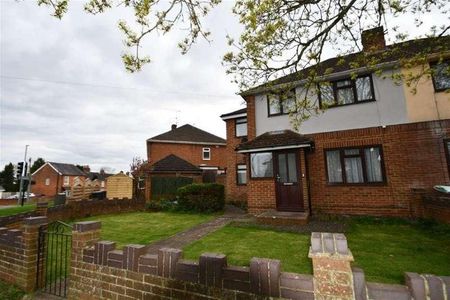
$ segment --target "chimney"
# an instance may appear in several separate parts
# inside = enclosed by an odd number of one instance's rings
[[[177,124],[172,124],[171,126],[171,130],[175,130],[177,128]]]
[[[90,168],[89,165],[84,165],[83,167],[83,171],[89,173],[90,172]]]
[[[379,26],[381,27],[378,27],[363,31],[361,35],[361,40],[364,52],[374,52],[378,51],[383,50],[385,49],[386,45],[384,34],[384,30],[383,26]]]

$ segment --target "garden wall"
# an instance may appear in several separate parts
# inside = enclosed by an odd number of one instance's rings
[[[251,259],[249,267],[228,266],[226,255],[206,253],[200,256],[199,261],[191,261],[182,259],[182,250],[166,248],[160,249],[157,255],[147,255],[147,245],[127,245],[121,250],[115,249],[115,242],[99,241],[101,222],[82,222],[74,224],[71,274],[68,299],[233,299],[261,299],[271,297],[275,299],[384,299],[444,299],[450,292],[450,277],[441,277],[411,273],[405,273],[405,285],[393,285],[370,283],[366,282],[362,270],[350,267],[353,257],[343,234],[319,233],[312,233],[309,255],[313,263],[313,275],[306,275],[282,272],[282,267],[279,260],[256,258]]]
[[[412,202],[411,209],[411,216],[415,218],[426,219],[430,219],[445,223],[450,224],[450,196],[442,193],[436,192],[428,193],[422,190],[417,190],[413,192],[415,193],[414,198]]]

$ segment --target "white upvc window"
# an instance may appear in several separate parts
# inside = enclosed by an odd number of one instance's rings
[[[70,181],[69,176],[64,176],[64,186],[69,186],[70,185]]]
[[[104,188],[105,186],[105,181],[101,181],[101,187]]]
[[[202,151],[202,159],[205,160],[210,160],[211,158],[211,149],[209,148],[203,148]]]
[[[50,185],[50,178],[46,178],[45,181],[45,185],[48,186]]]

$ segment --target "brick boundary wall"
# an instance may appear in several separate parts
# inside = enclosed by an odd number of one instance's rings
[[[3,227],[0,228],[0,279],[4,281],[15,285],[27,292],[33,292],[36,288],[37,257],[38,251],[38,231],[40,226],[47,224],[47,217],[35,217],[25,218],[21,229],[10,229]]]
[[[227,256],[220,254],[206,253],[201,255],[198,261],[184,260],[182,250],[167,248],[160,249],[157,255],[147,254],[147,246],[130,244],[117,251],[114,241],[99,241],[101,222],[92,221],[76,223],[73,228],[73,242],[70,283],[68,299],[267,299],[353,299],[445,299],[446,295],[450,295],[450,277],[439,277],[431,275],[421,275],[414,273],[405,273],[405,285],[394,285],[365,282],[364,271],[351,267],[352,253],[348,248],[346,238],[343,234],[323,233],[312,233],[311,244],[309,255],[313,263],[313,275],[306,275],[282,272],[280,260],[260,258],[252,258],[249,267],[227,266]]]
[[[120,199],[108,200],[86,200],[70,202],[64,205],[49,207],[47,202],[38,202],[36,205],[36,210],[31,212],[21,213],[15,215],[0,217],[0,227],[18,228],[22,225],[25,218],[40,216],[47,216],[50,222],[57,220],[67,220],[99,215],[117,213],[131,212],[143,210],[145,209],[145,201],[141,201],[132,199]]]

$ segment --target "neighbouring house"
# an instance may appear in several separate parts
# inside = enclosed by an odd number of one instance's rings
[[[99,172],[95,172],[85,171],[85,172],[90,180],[95,181],[93,180],[98,180],[100,186],[100,190],[105,191],[107,188],[106,184],[107,180],[106,180],[108,177],[114,175],[106,173],[102,168]]]
[[[362,33],[362,52],[325,60],[318,67],[321,81],[310,95],[319,109],[326,105],[327,109],[303,122],[298,131],[294,130],[288,113],[295,108],[295,100],[305,94],[304,85],[309,68],[240,93],[246,103],[246,108],[222,115],[227,127],[227,174],[226,189],[227,199],[247,199],[250,214],[265,214],[269,211],[302,212],[306,215],[319,213],[380,215],[387,216],[410,216],[419,193],[432,189],[435,184],[450,184],[450,94],[445,92],[450,89],[450,78],[442,70],[450,65],[450,56],[438,63],[430,51],[429,66],[435,70],[433,78],[422,77],[417,85],[417,93],[413,93],[405,83],[397,84],[390,77],[391,72],[415,73],[420,72],[419,67],[400,70],[397,64],[398,54],[414,56],[418,49],[426,49],[432,42],[450,51],[450,36],[441,36],[438,40],[429,38],[414,40],[393,45],[386,45],[382,26]],[[380,55],[381,76],[371,72],[366,68],[352,69],[352,63],[360,55]],[[281,100],[278,91],[287,87],[292,88],[288,97]],[[392,55],[381,55],[395,46],[399,51]],[[335,70],[330,74],[326,71],[330,66]]]
[[[219,137],[189,124],[181,126],[172,125],[170,130],[147,140],[147,156],[148,162],[146,188],[146,199],[150,199],[156,192],[151,189],[165,180],[162,178],[177,177],[190,178],[195,182],[214,182],[220,178],[220,175],[225,173],[226,167],[226,141]],[[174,187],[183,181],[172,179]],[[168,191],[161,191],[157,194],[164,194]]]
[[[38,195],[51,196],[55,196],[55,195],[71,188],[76,180],[77,177],[82,180],[84,180],[88,177],[86,173],[73,164],[60,163],[52,162],[47,162],[43,165],[32,174],[32,179],[35,183],[31,188],[32,193]]]

